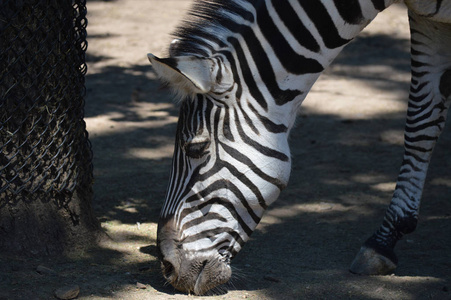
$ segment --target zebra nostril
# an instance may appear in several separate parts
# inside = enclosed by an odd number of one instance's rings
[[[167,279],[171,277],[174,273],[175,270],[173,264],[168,261],[163,259],[162,262],[162,268],[163,274],[166,278]]]

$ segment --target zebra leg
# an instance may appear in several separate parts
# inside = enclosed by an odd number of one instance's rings
[[[444,126],[448,108],[451,100],[451,24],[433,22],[424,17],[409,11],[409,17],[411,33],[412,76],[405,132],[405,153],[392,200],[387,210],[382,224],[376,233],[365,242],[351,265],[350,270],[353,273],[370,275],[375,274],[389,274],[397,267],[397,258],[394,252],[395,243],[404,235],[413,232],[417,225],[420,202],[427,171],[434,146]]]

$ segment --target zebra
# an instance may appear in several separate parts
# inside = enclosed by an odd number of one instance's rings
[[[396,1],[387,0],[196,0],[189,16],[174,34],[175,38],[169,47],[169,57],[160,58],[148,53],[148,57],[159,78],[174,90],[181,103],[169,184],[158,224],[157,241],[163,274],[166,280],[180,291],[200,295],[228,281],[232,274],[230,263],[247,241],[261,219],[264,212],[278,197],[287,184],[290,176],[291,159],[288,138],[301,103],[321,73],[347,44],[363,30],[378,14]],[[451,0],[406,0],[411,34],[411,82],[405,129],[404,157],[392,198],[379,229],[365,241],[350,267],[351,272],[361,274],[389,274],[397,267],[397,258],[393,250],[398,240],[417,226],[419,204],[432,151],[443,128],[451,98]]]

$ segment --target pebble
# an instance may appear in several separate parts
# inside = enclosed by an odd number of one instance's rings
[[[145,289],[148,287],[146,285],[139,282],[137,282],[136,285],[137,288],[140,289]]]
[[[76,298],[79,295],[80,289],[78,285],[73,285],[69,286],[60,288],[55,291],[55,295],[58,299],[67,300]]]
[[[36,270],[39,274],[46,275],[57,275],[57,272],[52,269],[49,268],[42,265],[39,265],[36,269]]]

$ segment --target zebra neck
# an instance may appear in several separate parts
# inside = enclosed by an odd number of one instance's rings
[[[234,59],[238,61],[241,68],[242,76],[247,83],[255,80],[258,91],[249,90],[257,100],[259,92],[264,95],[265,101],[259,101],[268,106],[269,115],[278,115],[277,119],[286,121],[289,128],[293,125],[298,109],[313,85],[325,68],[327,68],[346,45],[354,38],[383,10],[396,1],[373,0],[323,1],[301,0],[283,1],[268,0],[264,1],[251,1],[252,5],[242,7],[251,11],[254,18],[247,17],[245,22],[235,19],[233,23],[243,22],[242,24],[228,27],[232,34],[223,42],[232,44]]]
[[[278,115],[278,119],[289,120],[289,128],[293,124],[297,109],[320,74],[335,58],[346,44],[356,36],[375,18],[377,14],[396,1],[392,0],[335,0],[331,1],[295,0],[232,0],[228,1],[210,0],[208,1],[197,1],[191,13],[193,17],[185,22],[175,34],[177,41],[170,50],[172,56],[194,55],[204,57],[221,56],[234,74],[235,80],[240,78],[243,92],[248,91],[258,107],[270,116],[272,112]]]

